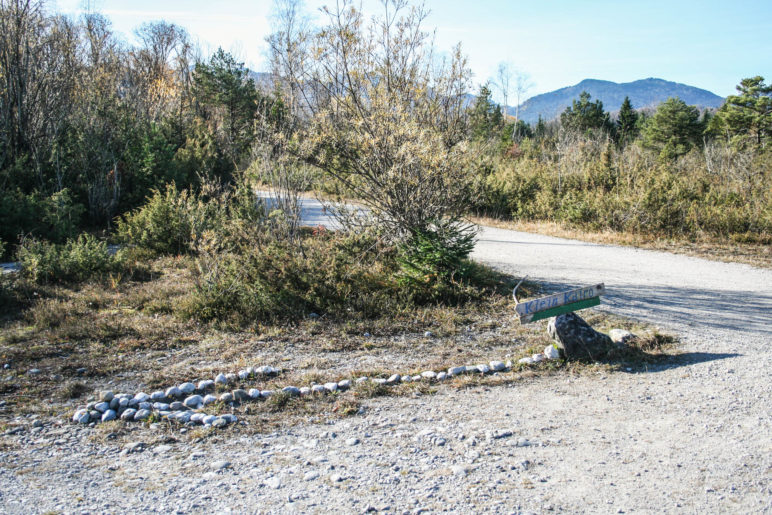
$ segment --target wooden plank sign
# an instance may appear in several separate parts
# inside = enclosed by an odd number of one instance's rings
[[[605,287],[603,283],[559,293],[529,301],[521,302],[516,305],[516,312],[520,317],[520,322],[524,324],[595,306],[600,304],[599,296],[605,294]]]

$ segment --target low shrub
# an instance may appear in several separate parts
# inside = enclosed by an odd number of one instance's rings
[[[89,234],[84,233],[74,240],[70,240],[61,245],[31,238],[24,239],[19,247],[17,254],[24,276],[36,283],[61,282],[81,282],[104,274],[120,268],[120,262],[114,257],[109,254],[106,243]]]
[[[613,231],[690,239],[709,237],[732,241],[752,235],[751,240],[765,242],[772,236],[772,203],[768,194],[772,181],[768,168],[772,151],[743,152],[725,149],[741,164],[717,168],[709,155],[696,150],[674,161],[660,161],[645,150],[633,145],[618,149],[595,145],[593,152],[584,151],[591,146],[580,141],[563,152],[567,155],[550,160],[530,151],[515,159],[499,159],[485,171],[476,208],[481,213],[515,219],[560,222],[591,231]]]
[[[239,232],[240,242],[227,241],[211,231],[204,236],[196,267],[196,288],[180,311],[183,315],[203,321],[215,321],[230,326],[254,326],[262,323],[301,319],[315,313],[328,319],[369,319],[399,315],[425,304],[455,304],[482,297],[501,282],[499,277],[494,278],[481,267],[466,260],[471,239],[467,232],[459,233],[453,248],[442,250],[430,236],[416,241],[414,247],[399,248],[385,244],[373,233],[337,233],[329,231],[305,230],[298,240],[278,238],[266,228],[253,228]],[[423,245],[432,252],[430,256],[418,258]]]
[[[165,191],[154,190],[152,196],[148,198],[146,204],[118,219],[116,230],[116,235],[119,242],[148,250],[157,255],[188,253],[195,229],[195,222],[205,217],[200,215],[201,206],[188,190],[179,191],[173,183],[167,186]]]
[[[455,296],[458,282],[467,278],[471,263],[467,259],[475,244],[475,231],[468,226],[438,222],[431,230],[415,233],[399,245],[397,259],[400,269],[397,279],[399,285],[406,288],[416,301],[446,300]]]
[[[116,237],[122,244],[143,249],[153,255],[179,255],[189,253],[197,253],[201,235],[210,230],[224,231],[231,227],[233,220],[256,224],[262,219],[262,214],[257,206],[255,197],[244,180],[229,189],[212,183],[205,183],[199,193],[195,193],[190,190],[178,190],[174,183],[168,184],[165,191],[154,190],[153,194],[143,206],[117,220]]]
[[[283,319],[299,319],[313,312],[337,318],[344,314],[356,314],[367,318],[398,309],[403,301],[395,291],[397,285],[394,280],[396,264],[393,258],[378,254],[393,251],[379,248],[375,240],[366,236],[344,236],[326,232],[304,236],[301,243],[273,238],[258,229],[242,241],[237,248],[211,232],[207,233],[197,265],[197,285],[189,303],[183,310],[188,316],[205,321],[220,321],[241,326]]]

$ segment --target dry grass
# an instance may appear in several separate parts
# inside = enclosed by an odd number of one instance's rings
[[[591,232],[573,228],[557,222],[507,221],[485,217],[475,217],[472,221],[481,225],[590,242],[595,243],[628,246],[652,250],[664,251],[718,261],[748,264],[756,267],[772,269],[772,246],[768,245],[733,242],[707,237],[696,241],[662,238],[652,235],[624,233],[611,231]]]
[[[68,414],[97,390],[150,391],[186,381],[213,377],[220,372],[235,372],[248,366],[271,365],[284,369],[278,378],[244,381],[239,388],[275,389],[291,384],[299,387],[361,376],[386,377],[394,373],[415,375],[424,371],[524,357],[543,350],[550,342],[543,322],[521,326],[513,315],[514,307],[506,289],[485,300],[454,307],[427,307],[369,320],[305,320],[292,324],[258,326],[252,331],[226,331],[180,319],[175,314],[177,306],[184,303],[192,288],[191,262],[186,259],[161,259],[151,264],[150,280],[103,284],[88,284],[76,288],[56,287],[30,289],[27,304],[0,325],[0,357],[11,366],[0,379],[0,396],[10,407],[5,416],[28,412],[57,416]],[[371,384],[333,395],[298,399],[277,395],[268,402],[241,406],[237,413],[249,425],[239,430],[262,431],[278,425],[352,415],[369,398],[380,395],[431,395],[439,386],[422,383],[407,383],[387,389]],[[552,362],[529,368],[516,366],[512,372],[493,376],[466,376],[443,383],[458,388],[516,382],[537,375],[581,369],[581,365]],[[644,335],[646,329],[590,310],[581,313],[601,331],[620,326]],[[635,351],[613,358],[620,364],[655,361],[660,350]],[[109,432],[131,433],[130,425],[118,423]],[[201,438],[200,432],[186,431],[186,438]],[[533,286],[527,285],[527,295],[534,295]],[[34,368],[41,370],[36,376],[27,372]]]

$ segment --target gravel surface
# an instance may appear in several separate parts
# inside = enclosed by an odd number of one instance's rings
[[[622,247],[602,246],[486,227],[481,234],[474,257],[519,276],[526,274],[556,290],[604,281],[608,292],[600,308],[647,321],[682,336],[682,354],[664,364],[628,373],[544,376],[509,386],[472,388],[462,391],[440,386],[435,396],[378,398],[367,401],[362,415],[299,426],[271,434],[221,436],[198,444],[166,437],[163,429],[138,431],[138,442],[104,440],[104,432],[71,424],[29,423],[0,438],[0,511],[7,513],[74,512],[362,512],[375,510],[396,513],[428,511],[526,513],[558,512],[627,513],[756,513],[772,511],[772,380],[769,344],[772,333],[772,271]]]

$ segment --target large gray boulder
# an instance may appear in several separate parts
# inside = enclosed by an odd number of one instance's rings
[[[549,334],[555,341],[564,356],[568,359],[598,359],[604,357],[608,351],[614,347],[612,340],[606,335],[595,330],[580,317],[574,313],[568,313],[555,317],[549,321],[547,329]]]

